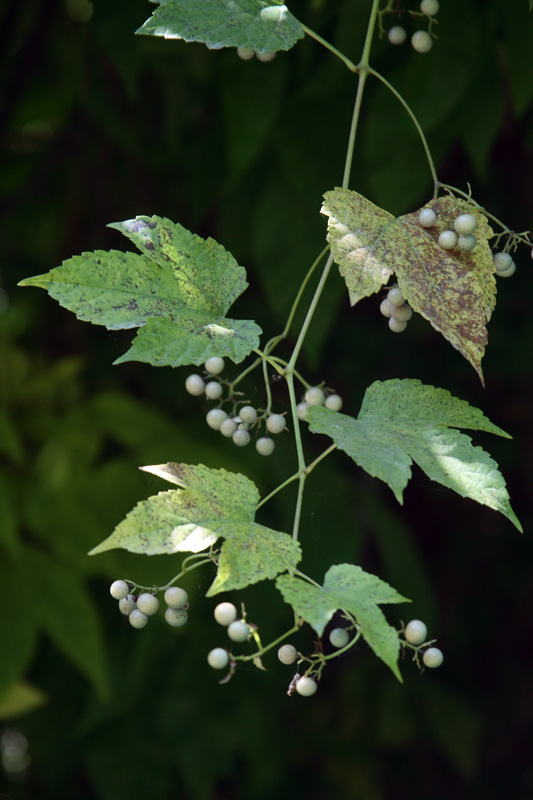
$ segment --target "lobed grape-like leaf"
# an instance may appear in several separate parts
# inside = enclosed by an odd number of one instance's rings
[[[322,213],[328,216],[328,240],[336,262],[348,288],[351,304],[355,305],[359,300],[376,292],[394,275],[407,301],[473,365],[483,383],[481,364],[487,342],[486,325],[495,306],[496,286],[492,256],[488,241],[494,235],[485,217],[477,206],[451,196],[442,197],[431,201],[424,207],[433,209],[437,215],[437,225],[428,229],[422,227],[418,220],[419,210],[397,218],[372,203],[356,192],[346,189],[336,189],[325,194]],[[479,224],[475,232],[477,244],[471,252],[442,250],[437,243],[440,232],[453,228],[453,221],[461,213],[472,213]]]
[[[127,221],[109,225],[124,234],[140,249],[141,255],[132,252],[96,251],[67,259],[62,265],[45,274],[23,280],[19,285],[44,287],[61,305],[76,313],[78,318],[113,330],[140,327],[139,331],[129,351],[114,363],[136,360],[158,366],[176,366],[201,363],[211,356],[225,356],[238,363],[258,346],[261,329],[251,320],[238,321],[225,318],[226,312],[247,286],[245,271],[225,248],[210,238],[205,240],[166,218],[141,216]]]
[[[320,407],[308,408],[307,418],[311,432],[326,434],[361,467],[371,475],[379,478],[389,485],[399,502],[403,503],[403,492],[411,476],[411,466],[413,461],[433,480],[453,490],[463,497],[468,497],[503,514],[521,531],[520,523],[511,507],[505,481],[495,461],[481,448],[473,445],[471,439],[455,428],[479,430],[510,438],[503,430],[489,421],[480,410],[453,396],[445,390],[425,385],[418,380],[406,379],[373,383],[367,390],[357,419]]]
[[[276,584],[286,602],[293,606],[295,613],[311,625],[318,635],[322,636],[326,626],[337,610],[347,611],[355,617],[365,640],[376,654],[392,671],[398,680],[402,680],[397,664],[400,647],[398,632],[388,623],[378,604],[410,602],[377,576],[364,571],[358,566],[347,564],[339,564],[331,567],[326,573],[323,586],[315,586],[295,576],[283,575],[277,579]]]
[[[182,39],[188,42],[201,42],[211,49],[226,47],[250,48],[261,54],[290,49],[304,34],[301,24],[289,11],[286,5],[260,0],[156,0],[160,5],[136,33],[164,37],[168,39]]]
[[[201,552],[215,544],[220,537],[224,540],[220,550],[217,575],[206,596],[211,596],[219,592],[242,588],[265,579],[271,579],[289,569],[293,569],[301,557],[300,545],[289,535],[266,527],[254,521],[255,509],[259,500],[259,494],[255,484],[243,475],[196,465],[168,463],[163,465],[149,466],[142,469],[177,485],[179,489],[161,492],[139,503],[115,529],[107,539],[91,550],[89,554],[94,555],[116,547],[147,555],[187,552]]]

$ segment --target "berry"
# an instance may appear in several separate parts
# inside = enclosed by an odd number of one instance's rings
[[[234,444],[241,447],[248,445],[250,441],[250,434],[246,430],[242,430],[238,429],[235,432],[232,437]]]
[[[315,680],[307,676],[303,676],[298,679],[296,686],[296,691],[302,696],[311,696],[315,694],[317,690],[317,685]]]
[[[397,306],[401,305],[405,302],[405,298],[401,289],[397,285],[389,290],[387,295],[387,299],[392,306]]]
[[[388,39],[391,44],[396,45],[400,45],[404,43],[406,39],[407,35],[405,29],[401,26],[393,26],[388,32]]]
[[[257,413],[256,409],[252,406],[248,405],[241,408],[239,412],[239,416],[242,422],[252,425],[256,422],[257,418]]]
[[[170,608],[177,609],[182,609],[188,604],[188,595],[186,591],[179,587],[172,586],[165,591],[164,598],[165,602]]]
[[[134,608],[130,613],[128,618],[131,626],[137,629],[142,629],[147,625],[148,621],[148,616],[138,609]]]
[[[231,640],[237,642],[243,642],[247,640],[250,632],[249,626],[245,622],[241,620],[235,620],[229,624],[228,629],[228,635]]]
[[[416,31],[411,38],[411,42],[412,46],[417,52],[422,53],[427,53],[432,49],[433,45],[433,40],[429,34],[425,31]]]
[[[477,241],[474,235],[470,234],[461,234],[458,238],[458,247],[461,251],[465,252],[469,252],[475,248]]]
[[[438,243],[441,248],[447,250],[451,250],[457,245],[458,237],[455,231],[449,230],[445,230],[439,235],[438,239]]]
[[[420,211],[419,216],[419,222],[421,226],[425,228],[429,228],[433,227],[436,223],[437,219],[437,215],[431,208],[425,208]]]
[[[213,649],[208,653],[207,660],[209,665],[214,669],[222,669],[227,666],[229,661],[229,657],[228,652],[224,649],[219,647]]]
[[[309,408],[309,404],[305,402],[300,402],[296,408],[298,419],[302,421],[306,420],[308,408]]]
[[[206,421],[209,427],[215,430],[219,430],[221,425],[224,420],[228,419],[228,415],[224,410],[220,409],[211,409],[206,416]]]
[[[477,221],[475,216],[468,213],[459,215],[454,222],[454,229],[459,235],[464,234],[472,234],[476,230],[477,226]]]
[[[255,54],[255,50],[251,48],[237,48],[237,56],[243,60],[249,60],[253,58]]]
[[[493,255],[493,260],[495,268],[497,273],[504,272],[511,267],[514,262],[512,257],[509,253],[505,252],[498,252]]]
[[[332,646],[336,648],[342,648],[348,643],[349,639],[349,635],[348,631],[344,628],[339,627],[332,630],[329,635],[329,640]]]
[[[259,61],[262,62],[266,63],[272,61],[276,56],[276,52],[268,52],[266,53],[256,52],[256,56]]]
[[[332,394],[326,397],[325,403],[325,407],[333,411],[338,411],[342,408],[343,402],[341,397],[337,394]]]
[[[308,405],[323,405],[325,401],[325,393],[322,388],[318,387],[311,387],[306,391],[305,396],[305,400]]]
[[[399,306],[393,307],[391,315],[393,318],[399,322],[406,322],[411,319],[413,313],[411,307],[406,303]]]
[[[285,429],[286,425],[286,420],[282,415],[278,414],[273,414],[268,417],[266,422],[266,426],[269,432],[273,434],[279,434]]]
[[[420,645],[426,640],[428,631],[427,632],[427,627],[423,621],[415,619],[410,621],[406,626],[404,634],[406,641],[414,645]]]
[[[185,383],[186,391],[190,394],[194,396],[199,396],[205,393],[205,384],[201,376],[196,374],[193,374],[188,376]]]
[[[430,647],[424,652],[423,657],[423,662],[426,667],[431,668],[436,668],[440,666],[443,662],[444,658],[442,651],[439,649],[434,647]]]
[[[291,644],[283,644],[278,650],[278,658],[281,663],[288,665],[292,664],[296,661],[298,657],[298,653],[295,647]]]
[[[407,321],[400,321],[391,316],[388,323],[391,331],[397,333],[402,332],[406,329],[407,325]]]
[[[275,444],[273,440],[267,437],[262,437],[257,440],[256,445],[256,449],[259,454],[265,456],[270,456],[273,452],[275,448]]]
[[[516,265],[514,261],[512,261],[510,266],[508,269],[504,270],[497,270],[495,274],[499,277],[504,277],[504,278],[512,276],[515,273],[516,269]]]
[[[137,608],[143,613],[148,616],[155,614],[159,608],[159,602],[158,598],[154,595],[149,593],[141,593],[137,599]]]
[[[110,593],[113,598],[119,600],[126,598],[129,592],[129,588],[127,583],[122,580],[116,580],[111,584],[110,589]]]
[[[423,14],[427,16],[433,16],[437,14],[439,9],[439,4],[438,0],[422,0],[420,4],[420,9]]]
[[[271,22],[277,22],[285,16],[288,10],[285,5],[273,5],[265,7],[261,10],[260,15],[261,20]]]
[[[206,384],[205,389],[205,393],[207,398],[211,400],[215,400],[220,398],[223,392],[223,386],[217,381],[211,381]]]
[[[128,616],[136,607],[136,601],[133,595],[130,594],[126,597],[119,600],[119,610],[123,615]]]
[[[167,607],[165,611],[165,620],[170,626],[175,627],[180,627],[186,624],[188,617],[187,612],[183,609],[176,609],[171,607]]]
[[[213,375],[217,375],[223,371],[224,367],[224,358],[214,356],[207,359],[204,364],[204,367],[207,372]]]
[[[223,626],[227,626],[235,620],[237,616],[237,610],[234,604],[227,602],[222,602],[217,605],[214,610],[214,616],[216,621]]]
[[[219,429],[221,434],[228,438],[232,438],[238,427],[238,423],[233,418],[229,418],[224,420],[221,424]]]
[[[392,313],[392,309],[393,307],[388,298],[386,298],[381,302],[380,307],[380,311],[383,316],[390,318]]]

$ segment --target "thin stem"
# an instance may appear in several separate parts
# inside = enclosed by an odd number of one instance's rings
[[[314,468],[325,458],[331,453],[337,449],[337,444],[332,444],[320,455],[306,468],[306,473],[309,475]]]
[[[292,354],[287,366],[287,373],[292,373],[313,316],[333,262],[333,255],[330,253],[319,282],[316,289],[300,332]]]
[[[302,28],[306,34],[321,44],[342,60],[345,65],[353,72],[358,72],[358,67],[349,59],[336,48],[308,27],[302,24]]]
[[[294,376],[292,370],[285,375],[289,393],[293,422],[298,464],[298,478],[299,482],[292,534],[294,540],[298,539],[304,487],[306,478],[306,467],[301,436],[300,426],[296,408],[297,405],[294,386]]]
[[[300,625],[296,624],[293,627],[267,645],[262,647],[256,652],[250,655],[234,656],[234,661],[249,661],[254,659],[260,657],[277,645],[295,633],[300,629]]]

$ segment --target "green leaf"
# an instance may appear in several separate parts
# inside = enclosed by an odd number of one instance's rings
[[[184,40],[188,42],[201,42],[211,49],[226,47],[250,48],[262,53],[290,49],[304,34],[301,24],[289,11],[287,6],[276,3],[267,3],[260,0],[199,0],[159,0],[160,5],[136,33]]]
[[[286,602],[293,606],[296,613],[312,626],[319,636],[323,635],[324,629],[337,610],[347,611],[355,617],[365,640],[378,657],[382,659],[400,681],[402,680],[397,664],[400,647],[398,633],[386,620],[378,605],[384,603],[410,602],[386,583],[374,575],[364,571],[358,566],[347,564],[333,565],[326,573],[324,583],[322,587],[312,585],[294,576],[284,575],[278,578],[276,584]]]
[[[391,488],[399,502],[403,503],[403,491],[411,476],[411,465],[413,461],[432,479],[460,494],[502,513],[521,531],[521,526],[510,505],[505,482],[494,461],[482,448],[473,446],[470,438],[454,428],[464,428],[483,431],[510,438],[504,431],[489,421],[480,411],[442,389],[424,385],[418,380],[407,379],[373,383],[367,390],[357,419],[320,407],[310,407],[307,418],[312,432],[326,434],[360,466],[373,476],[385,481]]]
[[[0,697],[0,720],[16,718],[20,717],[32,711],[46,703],[48,699],[46,694],[36,687],[25,681],[21,680],[13,683],[4,695]]]
[[[253,321],[233,321],[225,318],[226,312],[247,286],[245,271],[225,248],[210,238],[205,240],[169,220],[155,217],[140,217],[110,226],[120,231],[135,243],[143,254],[97,251],[73,257],[48,273],[23,280],[20,285],[33,285],[43,288],[63,306],[76,313],[79,319],[101,325],[111,330],[143,326],[129,352],[116,361],[141,360],[158,366],[167,365],[200,364],[212,355],[226,356],[238,363],[258,346],[260,329]]]
[[[373,204],[361,195],[347,189],[336,189],[326,193],[322,213],[328,216],[328,239],[336,262],[349,290],[351,305],[378,291],[394,273],[398,283],[411,307],[430,322],[473,366],[483,383],[481,363],[487,341],[486,325],[495,306],[496,288],[492,255],[488,242],[493,233],[484,216],[478,208],[464,201],[448,196],[431,201],[424,208],[432,208],[437,214],[437,223],[432,229],[424,229],[418,222],[419,210],[397,218]],[[470,252],[442,250],[437,243],[439,233],[453,227],[454,218],[467,211],[477,218],[476,247]]]
[[[221,548],[217,576],[206,595],[211,596],[223,590],[237,589],[273,577],[297,564],[301,556],[299,545],[287,534],[272,530],[254,521],[255,509],[260,498],[255,484],[243,475],[209,468],[204,465],[169,464],[150,466],[143,469],[177,485],[179,489],[162,492],[139,503],[115,529],[105,541],[90,551],[90,556],[118,547],[137,553],[148,555],[184,552],[200,552],[213,545],[220,538],[225,540]]]

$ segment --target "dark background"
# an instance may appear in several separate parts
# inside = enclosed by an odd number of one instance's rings
[[[184,393],[186,370],[157,369],[138,363],[110,366],[127,349],[132,333],[111,333],[78,321],[37,289],[18,289],[18,280],[44,272],[83,250],[125,248],[126,242],[105,224],[143,214],[159,214],[223,243],[247,269],[250,288],[235,306],[235,317],[255,318],[268,336],[280,331],[300,280],[323,245],[326,224],[319,214],[322,193],[340,183],[357,80],[333,56],[309,39],[269,63],[241,61],[233,50],[209,51],[201,45],[133,36],[152,9],[144,0],[95,1],[93,18],[85,22],[83,1],[2,3],[1,141],[0,362],[0,711],[0,800],[113,800],[125,796],[165,800],[260,800],[273,797],[361,800],[532,797],[533,688],[530,635],[533,606],[531,557],[532,385],[531,261],[527,247],[518,251],[516,276],[501,281],[484,364],[485,390],[467,362],[422,319],[414,319],[401,337],[389,333],[374,296],[350,310],[341,280],[331,277],[299,365],[311,381],[325,381],[344,396],[346,413],[357,414],[365,388],[376,379],[415,377],[465,398],[515,437],[511,441],[478,434],[474,439],[497,459],[526,532],[521,536],[503,516],[451,494],[415,470],[401,509],[387,487],[370,478],[340,454],[310,478],[302,525],[305,570],[319,581],[330,564],[350,561],[378,574],[414,602],[412,607],[387,608],[389,619],[422,617],[446,655],[442,669],[421,674],[406,660],[403,687],[364,646],[330,665],[314,699],[286,696],[291,670],[266,657],[267,673],[246,666],[224,687],[206,663],[207,650],[224,643],[205,594],[213,575],[197,572],[184,584],[191,597],[190,622],[177,632],[155,620],[143,631],[132,631],[108,594],[109,583],[118,576],[159,585],[179,571],[181,559],[143,558],[118,551],[88,559],[86,552],[107,536],[133,505],[161,487],[137,466],[174,460],[242,471],[266,493],[280,482],[293,455],[288,434],[271,460],[238,449],[205,427],[205,404]],[[533,20],[526,0],[481,2],[445,1],[439,14],[438,41],[427,56],[377,40],[372,62],[405,96],[424,125],[442,179],[464,189],[470,181],[475,199],[517,231],[533,227]],[[369,80],[350,186],[397,215],[412,211],[432,196],[424,155],[406,111],[380,86]],[[357,62],[365,34],[369,2],[298,1],[290,10]],[[290,625],[290,613],[273,587],[264,583],[226,598],[244,602],[266,641]],[[263,522],[283,530],[290,526],[294,497],[289,489],[265,510]],[[261,404],[260,387],[248,384],[249,397]],[[310,650],[311,634],[302,630],[298,644]],[[288,407],[286,396],[275,388],[279,411]]]

